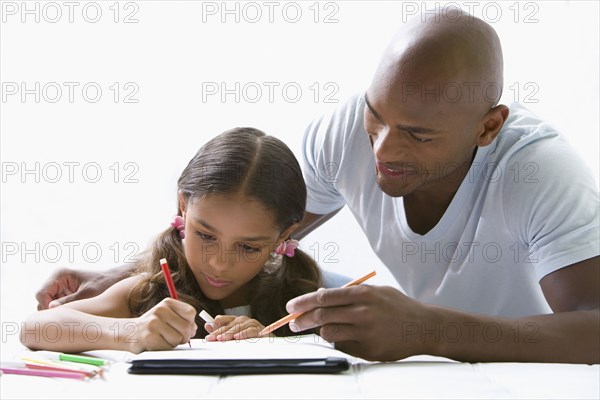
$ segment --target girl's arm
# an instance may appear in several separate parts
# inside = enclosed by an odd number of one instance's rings
[[[124,350],[136,353],[147,350],[169,349],[186,342],[195,334],[197,328],[194,322],[196,312],[191,305],[172,299],[165,299],[143,315],[136,318],[131,316],[128,305],[129,291],[143,276],[135,276],[117,283],[96,297],[77,301],[51,309],[37,312],[27,319],[21,330],[21,343],[33,350],[45,349],[57,351],[74,352],[103,349]]]

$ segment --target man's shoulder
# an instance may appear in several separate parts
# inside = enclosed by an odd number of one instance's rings
[[[363,94],[356,94],[348,98],[348,99],[333,110],[312,121],[305,131],[303,143],[303,152],[316,151],[320,152],[323,151],[330,156],[335,153],[340,157],[347,151],[354,151],[349,149],[349,147],[354,148],[356,144],[355,142],[365,138],[363,115],[365,103]]]
[[[496,163],[520,161],[541,161],[553,156],[558,152],[564,152],[575,153],[573,149],[565,138],[556,128],[519,103],[511,103],[509,107],[509,116],[493,145],[493,149],[490,153],[491,161]]]
[[[559,136],[559,132],[552,125],[545,121],[523,105],[518,103],[512,103],[508,105],[509,109],[509,116],[501,130],[499,137],[510,136],[514,139],[526,143],[544,138],[553,138]]]
[[[308,131],[313,132],[319,131],[338,136],[344,134],[357,128],[362,128],[363,124],[363,112],[365,104],[363,94],[354,94],[331,111],[324,114],[314,120],[309,126]]]
[[[515,104],[510,106],[511,114],[488,153],[484,162],[485,182],[491,186],[502,190],[504,201],[512,203],[516,208],[527,204],[527,199],[544,199],[544,204],[551,204],[550,197],[562,198],[566,193],[572,193],[574,188],[591,188],[595,186],[592,172],[574,146],[555,128],[522,105]],[[490,193],[498,194],[491,189]]]

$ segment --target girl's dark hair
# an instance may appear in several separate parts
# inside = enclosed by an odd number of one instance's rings
[[[190,161],[178,180],[178,188],[187,203],[194,199],[200,199],[213,194],[242,194],[255,199],[273,213],[280,232],[301,221],[304,215],[307,192],[299,164],[291,150],[280,140],[253,128],[235,128],[219,135],[204,145]],[[145,272],[147,276],[132,289],[129,299],[129,307],[133,315],[140,316],[169,295],[159,262],[161,258],[167,258],[180,300],[190,304],[199,312],[202,308],[212,315],[223,314],[223,309],[218,301],[209,300],[201,291],[186,260],[177,228],[168,228],[156,239],[140,272]],[[253,296],[250,301],[251,317],[266,326],[287,314],[285,307],[287,301],[299,295],[317,290],[321,285],[322,278],[316,263],[306,254],[298,249],[293,257],[283,256],[282,267],[272,274],[261,271],[251,282]],[[197,317],[198,331],[196,337],[205,337],[204,323]],[[275,332],[281,336],[293,335],[287,325]]]

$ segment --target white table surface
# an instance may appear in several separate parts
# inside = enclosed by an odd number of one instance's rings
[[[541,364],[537,363],[461,363],[442,358],[426,356],[416,356],[401,361],[388,363],[371,363],[357,359],[345,373],[323,375],[313,374],[275,375],[217,376],[133,375],[127,373],[128,363],[119,361],[113,364],[103,379],[95,379],[87,382],[57,378],[30,377],[4,374],[0,378],[0,398],[5,399],[104,399],[125,398],[129,399],[184,398],[396,398],[533,398],[546,399],[555,398],[566,399],[600,398],[600,365]],[[9,340],[0,347],[3,361],[9,359],[24,350],[16,340]]]

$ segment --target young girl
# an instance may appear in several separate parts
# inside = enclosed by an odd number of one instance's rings
[[[322,284],[321,273],[313,260],[297,248],[297,242],[288,239],[303,217],[306,199],[306,190],[299,164],[290,149],[281,141],[253,128],[237,128],[220,134],[202,147],[189,163],[178,180],[178,214],[169,228],[160,235],[148,253],[140,273],[116,284],[97,297],[73,302],[51,309],[37,312],[27,320],[21,332],[21,340],[28,348],[75,352],[97,349],[128,350],[136,353],[146,350],[170,349],[195,337],[204,337],[208,340],[227,340],[254,337],[265,326],[286,315],[285,303],[298,295],[317,290]],[[171,299],[158,261],[167,258],[179,299]],[[201,323],[197,313],[202,310],[217,316],[214,325]],[[292,335],[287,325],[274,332],[279,335]]]

